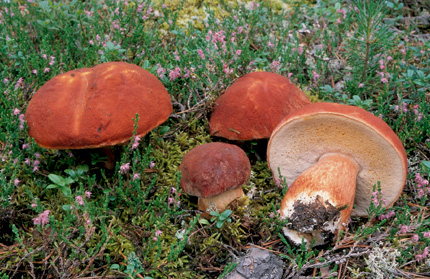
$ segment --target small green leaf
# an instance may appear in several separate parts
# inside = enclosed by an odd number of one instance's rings
[[[65,180],[62,176],[53,174],[49,174],[48,177],[52,182],[56,184],[61,186],[65,186]]]
[[[47,186],[47,189],[51,189],[60,188],[60,186],[56,184],[51,184]]]
[[[221,215],[219,213],[215,211],[211,211],[209,214],[213,216],[216,216],[217,217]]]
[[[63,210],[68,211],[70,211],[72,207],[71,205],[64,205],[62,206]]]
[[[161,135],[163,135],[167,133],[170,129],[170,127],[168,126],[160,126],[158,130]]]
[[[207,219],[203,219],[203,218],[198,221],[198,222],[203,225],[209,225],[210,224],[208,220]]]
[[[61,190],[66,197],[71,197],[72,195],[71,189],[70,188],[66,186],[67,187],[62,187]]]
[[[421,162],[422,168],[422,170],[425,172],[430,172],[430,161],[423,161]]]
[[[119,264],[112,264],[110,268],[111,269],[115,270],[119,270],[120,267]]]

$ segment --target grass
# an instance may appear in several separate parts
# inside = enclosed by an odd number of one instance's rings
[[[0,2],[0,158],[0,278],[217,278],[232,269],[234,259],[253,245],[275,251],[285,262],[285,278],[300,276],[331,278],[424,278],[430,276],[429,174],[430,170],[430,45],[428,28],[405,19],[418,17],[421,10],[409,8],[397,1],[323,1],[316,4],[269,1],[270,4],[233,1],[179,1],[178,7],[159,1],[12,1]],[[278,187],[273,181],[265,159],[265,141],[240,143],[253,164],[251,179],[244,189],[252,197],[213,221],[200,221],[195,198],[182,193],[178,168],[184,154],[197,145],[222,139],[211,137],[208,132],[208,120],[213,102],[238,77],[255,70],[272,71],[288,77],[314,101],[327,101],[359,106],[379,116],[390,125],[402,141],[408,154],[409,173],[403,194],[392,208],[385,209],[376,202],[369,209],[369,218],[354,218],[333,245],[309,249],[291,246],[281,233],[283,224],[277,212],[286,189]],[[175,110],[168,121],[141,139],[138,148],[132,150],[133,138],[127,146],[117,147],[121,157],[112,172],[103,167],[103,154],[43,149],[28,137],[26,124],[22,116],[31,97],[45,82],[59,74],[73,69],[92,66],[108,61],[124,61],[141,66],[159,77],[171,96]]]

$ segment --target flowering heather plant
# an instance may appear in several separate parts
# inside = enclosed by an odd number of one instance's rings
[[[278,0],[258,1],[162,1],[158,0],[92,1],[0,1],[0,237],[0,278],[167,278],[215,278],[228,271],[234,259],[241,256],[252,245],[275,251],[285,263],[284,278],[313,277],[318,278],[359,277],[403,278],[425,276],[429,273],[430,221],[429,217],[430,127],[430,40],[420,19],[425,13],[424,8],[408,6],[399,1],[282,1]],[[282,236],[282,228],[289,222],[279,216],[280,203],[288,188],[283,180],[274,181],[265,159],[265,140],[240,143],[252,162],[252,179],[242,188],[247,196],[230,205],[226,222],[202,221],[194,198],[182,193],[178,168],[184,154],[197,145],[219,140],[209,135],[208,119],[215,101],[235,79],[247,73],[260,70],[278,73],[286,77],[304,91],[312,101],[329,101],[359,106],[382,118],[399,136],[406,149],[409,161],[408,179],[400,199],[390,209],[384,206],[384,194],[376,188],[370,195],[369,218],[352,218],[346,230],[341,233],[331,247],[295,247]],[[103,169],[98,151],[51,150],[40,147],[29,137],[25,114],[28,103],[38,89],[54,76],[73,69],[94,66],[107,61],[122,61],[138,65],[155,75],[165,86],[171,97],[174,111],[166,122],[146,135],[133,135],[128,143],[112,150],[120,155],[113,170]]]

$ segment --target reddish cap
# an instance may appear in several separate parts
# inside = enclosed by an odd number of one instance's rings
[[[180,184],[182,188],[187,194],[199,197],[206,198],[215,196],[232,189],[243,186],[249,180],[251,169],[250,162],[244,151],[236,145],[218,142],[214,142],[197,146],[184,155],[182,162],[179,168],[182,174]]]
[[[38,90],[30,101],[25,114],[29,129],[29,134],[40,146],[53,149],[75,149],[92,148],[115,145],[129,140],[133,133],[135,114],[139,115],[137,135],[144,135],[162,123],[166,121],[172,111],[171,99],[163,84],[152,74],[138,66],[122,62],[109,62],[90,68],[77,69],[59,75],[51,79]]]
[[[210,120],[210,134],[226,138],[232,140],[247,140],[269,138],[273,130],[282,119],[291,112],[311,102],[306,95],[287,78],[278,74],[267,72],[253,72],[243,76],[236,80],[216,102]]]

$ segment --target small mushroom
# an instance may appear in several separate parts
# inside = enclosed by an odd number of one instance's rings
[[[244,195],[241,185],[246,184],[250,177],[251,168],[249,159],[243,150],[235,145],[218,142],[213,142],[200,145],[195,147],[185,154],[179,168],[181,172],[181,177],[180,184],[185,193],[198,197],[198,209],[208,213],[212,211],[222,212],[232,201]]]
[[[315,239],[314,246],[326,243],[347,225],[350,216],[366,216],[372,197],[373,188],[379,181],[386,207],[391,206],[399,197],[405,184],[407,172],[407,159],[405,150],[399,138],[384,121],[361,108],[333,103],[315,103],[304,107],[287,116],[274,130],[268,145],[268,163],[275,179],[285,179],[286,184],[291,185],[282,201],[281,208],[281,216],[288,218],[288,224],[283,233],[296,244],[300,244],[303,238],[309,244]]]
[[[311,102],[306,95],[287,78],[278,74],[267,72],[253,72],[243,76],[238,79],[219,97],[214,106],[212,114],[210,118],[210,134],[212,135],[226,138],[230,140],[249,140],[269,138],[273,130],[279,122],[289,113]]]
[[[167,119],[172,111],[171,99],[163,84],[152,74],[138,66],[122,62],[109,62],[90,68],[77,69],[59,75],[46,82],[34,95],[28,105],[25,115],[29,128],[28,133],[42,147],[53,149],[78,149],[99,148],[124,143],[132,137],[134,128],[134,119],[137,113],[139,117],[137,135],[142,136],[161,124]]]

